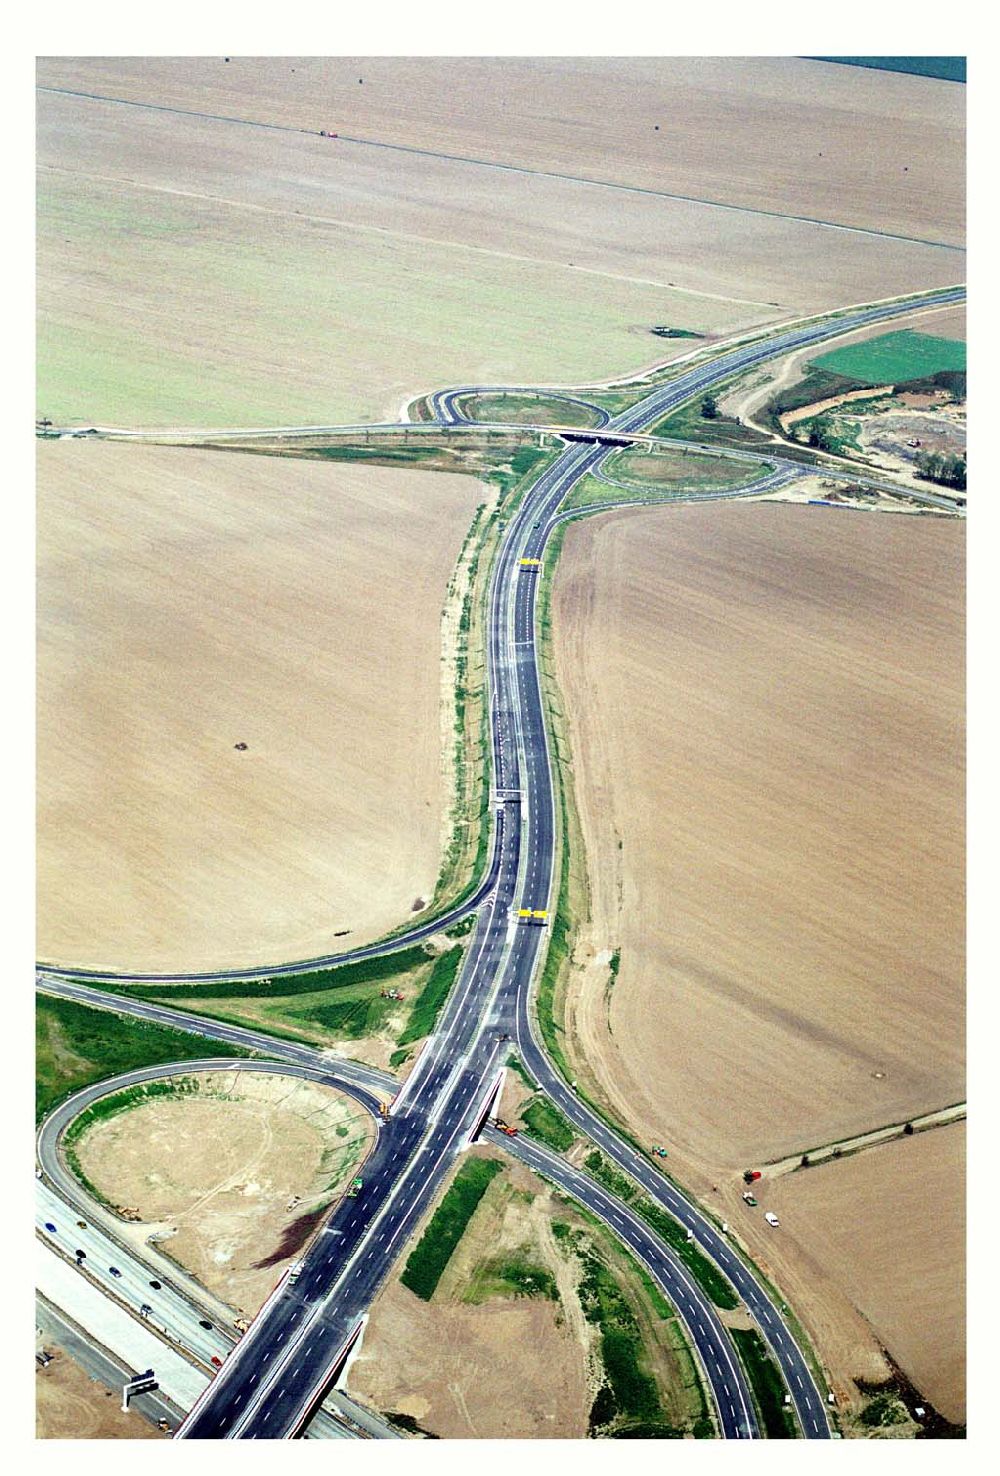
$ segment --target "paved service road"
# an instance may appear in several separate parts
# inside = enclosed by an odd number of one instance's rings
[[[675,376],[596,432],[566,432],[567,449],[535,480],[507,525],[496,558],[488,599],[487,650],[494,791],[498,796],[488,885],[478,889],[479,910],[458,981],[372,1152],[359,1197],[343,1202],[315,1242],[295,1285],[281,1284],[185,1422],[177,1438],[288,1438],[299,1432],[361,1328],[374,1293],[446,1177],[485,1107],[501,1056],[501,1037],[515,1034],[525,1065],[575,1125],[694,1234],[705,1251],[727,1272],[756,1319],[784,1375],[803,1433],[809,1438],[830,1438],[825,1409],[811,1372],[775,1305],[712,1222],[576,1098],[552,1066],[534,1034],[530,992],[546,934],[544,926],[518,923],[519,910],[552,911],[556,830],[554,788],[536,655],[535,608],[539,566],[521,560],[541,560],[562,501],[579,480],[603,461],[615,431],[638,431],[749,366],[816,342],[914,310],[913,301],[870,307],[734,347]],[[687,1326],[706,1374],[721,1430],[729,1438],[751,1438],[756,1434],[742,1373],[731,1354],[723,1359],[717,1318],[702,1319],[691,1286]],[[431,401],[444,422],[461,417],[461,407],[443,391]],[[962,300],[965,289],[926,295],[937,304]]]

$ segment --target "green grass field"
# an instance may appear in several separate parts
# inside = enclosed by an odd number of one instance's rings
[[[418,1244],[411,1253],[400,1278],[403,1284],[424,1300],[429,1301],[474,1212],[493,1178],[504,1170],[502,1164],[494,1160],[466,1159],[434,1213]]]
[[[129,183],[43,171],[38,189],[38,413],[60,422],[200,426],[251,426],[346,423],[382,418],[421,386],[454,383],[571,382],[638,369],[648,350],[630,325],[664,316],[693,330],[733,329],[753,317],[746,308],[696,299],[655,286],[602,277],[597,291],[583,288],[577,271],[559,262],[521,260],[444,241],[417,240],[303,217],[253,212],[226,203],[137,188]]]
[[[964,371],[966,367],[966,344],[959,340],[951,340],[908,330],[899,330],[870,340],[836,349],[813,360],[813,365],[823,370],[847,377],[863,384],[897,384],[929,376],[942,371]]]
[[[214,1056],[248,1057],[251,1052],[216,1041],[207,1041],[194,1035],[60,999],[39,995],[36,1001],[36,1120],[40,1120],[66,1096],[86,1085],[139,1067]]]
[[[585,406],[557,398],[534,395],[499,394],[470,396],[463,403],[463,408],[469,418],[481,421],[507,422],[518,424],[546,424],[589,427],[597,423],[598,417]]]
[[[463,945],[457,944],[436,957],[418,945],[368,960],[302,975],[266,980],[200,985],[105,987],[109,991],[178,1006],[234,1023],[244,1024],[284,1039],[297,1039],[323,1045],[335,1040],[356,1040],[379,1032],[391,1016],[404,1015],[397,1044],[404,1047],[430,1033],[459,969]],[[404,997],[402,1002],[382,996],[383,988],[399,989]]]
[[[543,1097],[539,1097],[521,1111],[521,1118],[529,1135],[534,1137],[558,1151],[563,1152],[570,1148],[576,1139],[576,1135],[569,1123],[554,1105]]]

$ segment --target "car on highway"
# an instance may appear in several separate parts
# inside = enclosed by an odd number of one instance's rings
[[[58,1233],[56,1227],[53,1223],[49,1222],[45,1222],[44,1228],[48,1232],[52,1234]]]
[[[122,1274],[118,1268],[112,1266],[108,1268],[111,1275],[117,1279],[120,1279]]]
[[[158,1280],[149,1280],[149,1286],[155,1290],[159,1290],[162,1289],[162,1283]]]
[[[212,1325],[210,1321],[203,1319],[199,1319],[199,1325],[203,1328],[207,1330],[212,1330]]]

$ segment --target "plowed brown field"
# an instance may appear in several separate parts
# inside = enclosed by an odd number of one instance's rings
[[[568,1005],[578,1067],[642,1138],[666,1143],[679,1176],[738,1220],[738,1170],[963,1098],[963,527],[957,523],[804,507],[720,506],[612,514],[571,527],[556,579],[554,621],[558,680],[567,708],[593,907]],[[901,1338],[922,1262],[907,1239],[885,1243],[860,1211],[854,1229],[843,1219],[844,1262],[819,1279],[778,1239],[753,1241],[840,1375],[880,1376],[877,1348],[847,1298],[868,1315],[916,1381],[928,1378],[922,1315]],[[883,1271],[899,1245],[896,1281],[848,1264],[853,1243],[879,1244]],[[950,1352],[943,1363],[942,1408],[955,1406]],[[779,1188],[792,1205],[812,1180],[798,1175]],[[621,948],[618,982],[608,989],[608,957]],[[960,1290],[941,1273],[953,1316]]]
[[[581,176],[934,239],[962,240],[965,88],[951,83],[789,57],[353,58],[92,58],[41,58],[37,75],[43,84],[317,131],[324,128],[354,137]]]
[[[965,1126],[958,1124],[899,1140],[843,1160],[785,1176],[761,1191],[761,1206],[776,1210],[782,1226],[765,1250],[777,1268],[789,1267],[789,1278],[778,1272],[795,1306],[804,1297],[815,1305],[819,1286],[832,1293],[828,1315],[835,1335],[829,1347],[835,1367],[851,1371],[857,1348],[840,1334],[843,1324],[836,1316],[837,1302],[846,1296],[854,1303],[921,1393],[948,1419],[958,1424],[965,1421]],[[760,1245],[768,1231],[758,1226],[753,1242]]]
[[[307,956],[339,946],[332,935],[349,929],[354,943],[405,921],[417,897],[430,898],[439,871],[445,790],[441,770],[441,614],[446,585],[482,489],[473,480],[451,475],[113,443],[49,442],[39,445],[39,956],[50,961],[139,969],[210,968]]]
[[[239,85],[220,80],[225,63],[149,61],[41,63],[40,81],[163,103],[182,74],[181,106],[247,120],[241,123],[46,91],[39,92],[39,412],[59,421],[160,425],[264,425],[394,417],[406,395],[449,383],[585,382],[633,372],[691,347],[650,336],[650,327],[667,324],[716,337],[748,325],[963,279],[962,252],[813,223],[836,201],[865,199],[876,177],[878,201],[860,209],[879,230],[890,229],[896,195],[919,240],[950,239],[946,159],[957,154],[953,93],[913,88],[914,79],[879,79],[899,103],[903,140],[889,128],[868,74],[795,62],[691,65],[658,73],[641,62],[513,67],[555,125],[559,152],[578,148],[555,178],[530,172],[546,154],[529,111],[506,127],[524,139],[529,170],[496,168],[475,141],[488,133],[508,64],[493,64],[494,88],[480,86],[485,64],[459,63],[447,111],[440,108],[442,63],[387,63],[372,91],[426,116],[426,153],[317,136],[342,88],[314,66],[284,74],[272,63],[241,63]],[[820,148],[838,176],[829,201],[813,194],[818,168],[783,163],[815,78],[831,89]],[[646,128],[621,100],[633,67],[637,86],[670,105],[636,182],[627,163]],[[430,114],[452,113],[468,145],[435,144]],[[582,117],[618,120],[631,152],[602,138]],[[753,171],[769,182],[752,202],[773,214],[738,209]],[[719,129],[755,139],[734,156],[720,145]],[[923,137],[907,175],[902,162],[912,127]],[[936,189],[917,192],[916,179],[932,158]],[[867,140],[863,169],[852,149],[859,125]],[[721,177],[702,176],[709,159],[728,159]],[[641,184],[629,190],[588,182],[597,177]],[[316,83],[306,102],[296,90],[307,73]],[[558,112],[570,83],[577,100],[568,114]],[[358,116],[358,138],[382,122]],[[593,105],[604,93],[619,100],[602,113]],[[684,157],[688,161],[675,176],[666,160]]]
[[[713,1169],[734,1169],[961,1099],[963,1093],[962,526],[933,519],[891,519],[830,509],[720,506],[612,514],[571,528],[556,584],[555,626],[558,676],[570,712],[578,794],[594,894],[594,949],[622,947],[621,970],[607,1009],[601,987],[578,1001],[578,1033],[598,1054],[607,1088],[630,1121]]]

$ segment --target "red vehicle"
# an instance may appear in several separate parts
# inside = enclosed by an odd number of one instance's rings
[[[212,1355],[210,1360],[212,1365],[217,1368],[222,1368],[222,1361],[216,1355]]]

